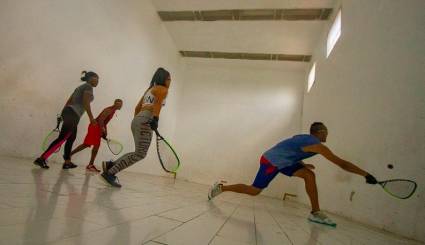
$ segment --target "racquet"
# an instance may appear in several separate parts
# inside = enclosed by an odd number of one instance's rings
[[[117,155],[118,155],[122,152],[123,148],[123,146],[119,141],[112,139],[104,138],[104,139],[107,143],[108,147],[112,154]]]
[[[50,132],[47,135],[44,139],[41,146],[42,151],[46,151],[52,142],[58,138],[60,133],[60,129],[59,128],[62,121],[62,117],[59,115],[57,115],[57,123],[55,128]],[[57,147],[59,148],[54,152],[56,153],[60,151],[61,147]]]
[[[167,140],[163,137],[160,134],[157,130],[155,130],[156,136],[157,153],[161,166],[166,172],[171,173],[176,173],[178,170],[180,166],[180,160],[177,154],[173,148]]]
[[[386,192],[394,197],[401,199],[407,199],[413,195],[417,188],[417,185],[415,181],[404,179],[389,179],[391,180],[381,181],[377,183],[386,191]]]

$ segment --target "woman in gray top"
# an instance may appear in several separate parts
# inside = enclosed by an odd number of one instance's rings
[[[63,165],[63,169],[68,169],[78,167],[71,162],[71,154],[72,146],[76,138],[78,124],[81,116],[87,111],[88,116],[92,124],[96,124],[96,121],[93,116],[90,105],[94,98],[92,89],[98,85],[99,76],[94,72],[89,72],[83,71],[82,74],[81,81],[85,82],[84,84],[76,88],[66,103],[62,111],[61,116],[63,120],[63,124],[60,133],[57,139],[51,143],[47,150],[38,158],[33,163],[47,170],[49,167],[45,161],[65,142],[65,148],[63,157],[65,161]]]

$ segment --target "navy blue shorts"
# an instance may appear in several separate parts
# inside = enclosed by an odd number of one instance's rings
[[[255,179],[252,185],[253,186],[257,188],[262,189],[266,188],[269,184],[279,172],[287,176],[293,176],[294,173],[298,170],[304,168],[304,165],[300,163],[297,163],[279,170],[278,168],[273,165],[263,156],[262,156],[260,160],[260,167],[257,174]]]

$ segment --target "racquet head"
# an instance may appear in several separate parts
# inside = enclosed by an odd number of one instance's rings
[[[157,153],[161,166],[166,172],[171,173],[176,173],[178,170],[180,166],[180,160],[175,151],[171,145],[165,138],[160,135],[158,131],[154,131],[156,132],[156,137]]]
[[[123,145],[118,141],[113,139],[106,139],[108,147],[112,154],[117,155],[121,153],[123,149]]]
[[[416,182],[412,181],[413,180],[401,179],[391,179],[393,180],[389,180],[378,182],[386,192],[395,197],[401,199],[406,199],[412,196],[416,190],[417,186]]]

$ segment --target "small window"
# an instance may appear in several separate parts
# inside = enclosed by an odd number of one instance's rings
[[[313,66],[312,66],[308,76],[308,85],[307,92],[309,92],[313,85],[315,81],[315,69],[316,63],[314,63]]]
[[[328,57],[339,38],[341,34],[341,10],[339,10],[337,15],[328,34],[327,41],[327,53],[326,57]]]

